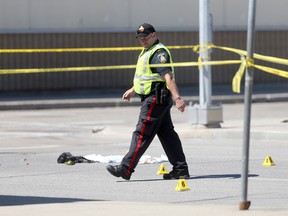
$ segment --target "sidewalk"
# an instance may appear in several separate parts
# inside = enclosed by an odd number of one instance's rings
[[[140,103],[138,96],[133,97],[130,103],[125,102],[121,100],[122,95],[125,89],[120,89],[108,90],[80,90],[74,91],[52,92],[37,92],[15,93],[0,93],[0,110],[13,110],[36,109],[80,108],[91,107],[108,107],[131,106],[139,105]],[[288,101],[288,84],[282,84],[275,85],[267,84],[263,84],[261,85],[255,85],[253,90],[252,101],[255,102],[279,102]],[[231,86],[215,86],[213,89],[212,101],[216,104],[223,103],[221,104],[230,103],[244,103],[244,87],[242,87],[242,94],[237,94],[232,92]],[[188,104],[191,100],[194,103],[199,103],[199,93],[198,86],[193,87],[178,88],[183,98]]]
[[[62,204],[30,205],[11,207],[0,207],[1,215],[4,216],[16,216],[20,215],[39,216],[65,216],[63,215],[76,216],[80,215],[83,216],[134,216],[158,216],[162,215],[165,216],[186,215],[209,216],[281,216],[287,216],[288,210],[277,209],[263,210],[255,210],[241,211],[234,207],[229,206],[209,205],[174,204],[164,203],[157,203],[130,202],[100,201],[90,202],[79,202],[67,204]]]

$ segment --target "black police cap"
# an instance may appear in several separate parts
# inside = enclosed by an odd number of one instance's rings
[[[143,23],[143,24],[139,26],[136,32],[136,38],[141,37],[145,37],[149,35],[151,33],[156,32],[155,28],[150,24],[146,23]]]

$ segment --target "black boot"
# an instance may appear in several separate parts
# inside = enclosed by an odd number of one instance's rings
[[[185,170],[173,170],[169,173],[168,174],[164,174],[163,177],[165,179],[188,179],[190,177],[188,169],[183,169]]]
[[[121,166],[122,165],[114,165],[116,166],[111,165],[107,165],[106,168],[110,174],[111,174],[116,177],[121,177],[126,180],[130,180],[131,174],[127,174],[123,169]]]

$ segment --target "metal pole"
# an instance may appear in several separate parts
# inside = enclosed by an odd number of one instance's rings
[[[199,37],[200,45],[205,45],[211,43],[212,35],[212,26],[210,12],[210,0],[200,0],[199,5],[199,11],[200,15],[199,20],[200,25],[199,26]],[[205,65],[200,68],[199,81],[199,102],[200,106],[205,107],[209,107],[211,104],[211,98],[212,92],[211,88],[212,84],[211,79],[211,65]],[[201,51],[199,55],[200,55],[200,57],[203,62],[211,60],[210,59],[210,57],[211,51],[207,50]],[[200,47],[201,50],[201,48],[206,49],[205,47]]]
[[[200,65],[199,68],[199,105],[194,103],[193,107],[191,102],[188,109],[189,111],[189,121],[193,124],[201,124],[209,128],[219,128],[222,121],[222,105],[212,105],[212,86],[211,65]],[[212,26],[212,15],[210,12],[210,0],[199,0],[199,38],[200,48],[199,59],[203,62],[207,62],[211,61],[211,56],[212,50],[207,48],[207,45],[212,43],[212,37],[213,33]]]
[[[244,113],[244,122],[243,141],[242,164],[242,182],[241,187],[242,189],[240,207],[239,205],[240,210],[248,210],[250,206],[251,202],[247,201],[248,181],[249,153],[250,131],[251,107],[251,103],[253,84],[253,67],[246,66],[245,83],[245,96],[244,100],[245,104]],[[253,60],[254,46],[255,19],[256,5],[256,0],[249,0],[249,7],[247,37],[247,61]]]

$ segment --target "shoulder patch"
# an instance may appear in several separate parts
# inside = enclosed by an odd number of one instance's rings
[[[167,61],[167,54],[165,52],[161,52],[161,53],[157,55],[158,60],[162,63],[166,63]]]

